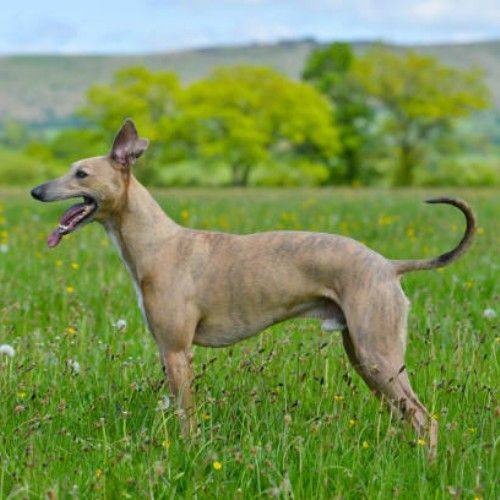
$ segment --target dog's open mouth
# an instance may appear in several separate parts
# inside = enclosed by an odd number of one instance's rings
[[[81,226],[90,221],[97,208],[97,204],[91,197],[83,196],[83,203],[79,203],[72,206],[65,211],[60,220],[59,225],[48,237],[47,243],[50,248],[56,247],[64,236],[71,233]]]

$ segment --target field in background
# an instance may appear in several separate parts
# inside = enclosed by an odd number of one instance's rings
[[[154,342],[143,325],[129,278],[101,227],[93,225],[65,239],[58,248],[49,252],[44,241],[63,211],[61,204],[42,205],[29,199],[27,191],[0,191],[0,342],[14,345],[16,357],[0,356],[0,498],[38,498],[44,494],[80,497],[194,496],[216,498],[268,496],[304,498],[449,498],[494,498],[498,461],[495,448],[494,423],[500,409],[495,399],[498,377],[498,322],[484,311],[498,308],[498,236],[499,190],[400,190],[249,190],[179,190],[155,194],[172,218],[191,227],[248,233],[279,228],[333,232],[352,236],[390,258],[430,257],[451,248],[462,237],[463,216],[452,207],[423,205],[422,200],[434,194],[458,194],[470,202],[479,216],[479,231],[473,248],[457,263],[441,271],[415,273],[404,278],[404,287],[411,301],[407,366],[415,391],[439,421],[441,431],[437,464],[427,465],[426,448],[397,418],[391,419],[348,364],[339,335],[320,333],[318,322],[296,320],[276,326],[255,338],[224,350],[195,349],[196,388],[201,436],[190,446],[182,441],[173,408],[163,410],[165,390]],[[127,320],[125,330],[113,326],[118,319]]]

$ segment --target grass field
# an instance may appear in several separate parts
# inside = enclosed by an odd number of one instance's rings
[[[0,190],[0,343],[14,346],[15,357],[0,354],[0,498],[140,498],[250,498],[271,496],[297,498],[498,498],[495,424],[500,412],[495,396],[498,386],[498,322],[483,311],[491,308],[498,313],[498,247],[499,192],[490,190],[438,191],[442,194],[458,194],[472,203],[479,217],[479,230],[473,249],[457,263],[443,270],[414,273],[403,280],[411,302],[407,367],[417,394],[440,422],[439,458],[434,466],[427,463],[426,448],[399,419],[390,415],[371,394],[348,363],[339,334],[321,333],[317,322],[297,320],[281,324],[250,340],[223,350],[195,349],[195,364],[200,438],[190,445],[182,440],[174,408],[163,409],[165,391],[154,341],[144,327],[127,273],[101,227],[94,224],[65,239],[57,249],[48,250],[44,241],[62,213],[62,204],[43,205],[30,200],[25,192]],[[461,237],[464,225],[462,215],[452,207],[424,205],[421,200],[438,192],[420,191],[328,190],[240,191],[208,190],[159,192],[155,195],[173,218],[188,226],[246,233],[279,228],[334,232],[352,236],[392,259],[431,256],[451,248]],[[126,320],[126,328],[115,327],[118,319]]]

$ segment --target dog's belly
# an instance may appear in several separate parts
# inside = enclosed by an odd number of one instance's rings
[[[274,312],[274,314],[264,313],[256,321],[248,322],[237,319],[229,320],[223,317],[211,317],[200,322],[196,330],[193,343],[197,345],[208,347],[222,347],[234,344],[240,341],[258,334],[270,326],[283,321],[294,318],[316,318],[322,320],[321,330],[326,331],[333,331],[340,330],[345,327],[345,318],[339,306],[329,299],[321,298],[313,301],[305,302],[289,309]]]

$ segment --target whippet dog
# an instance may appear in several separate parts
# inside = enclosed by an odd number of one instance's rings
[[[189,229],[181,226],[166,215],[149,193],[134,177],[131,167],[148,147],[148,140],[139,138],[134,122],[126,120],[116,136],[109,154],[76,161],[66,175],[34,188],[31,193],[34,198],[46,202],[82,197],[84,201],[71,207],[62,215],[59,227],[48,237],[48,245],[53,248],[66,235],[92,221],[100,222],[114,242],[134,284],[142,314],[156,342],[169,386],[178,406],[184,432],[192,432],[194,424],[194,402],[192,396],[192,345],[215,347],[228,346],[257,334],[269,326],[291,318],[319,318],[325,330],[341,330],[345,349],[353,366],[370,388],[409,420],[420,437],[429,433],[430,457],[435,455],[437,440],[437,424],[412,390],[404,362],[409,303],[400,285],[400,277],[406,272],[445,266],[456,260],[470,245],[475,229],[475,216],[466,202],[450,198],[433,198],[426,202],[451,204],[461,210],[466,220],[465,234],[456,248],[435,258],[424,260],[390,260],[354,240],[344,236],[300,231],[277,231],[243,235]]]

